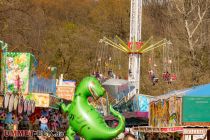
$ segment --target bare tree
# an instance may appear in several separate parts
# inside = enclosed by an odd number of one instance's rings
[[[201,69],[204,65],[202,61],[201,60],[202,56],[200,56],[203,48],[204,47],[203,42],[208,40],[202,40],[203,38],[203,36],[207,35],[201,29],[206,17],[207,13],[209,9],[209,0],[173,0],[173,3],[175,7],[181,16],[181,19],[185,30],[185,34],[187,43],[187,45],[185,46],[189,52],[189,57],[193,70],[192,74],[193,84],[198,83],[199,79],[199,74]]]

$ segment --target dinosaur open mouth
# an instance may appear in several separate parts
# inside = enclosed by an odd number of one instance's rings
[[[97,100],[99,98],[96,93],[96,92],[93,87],[94,85],[92,82],[89,86],[89,90],[94,99]]]

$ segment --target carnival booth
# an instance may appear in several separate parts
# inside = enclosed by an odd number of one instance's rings
[[[0,113],[1,117],[1,124],[4,129],[17,129],[18,124],[20,119],[21,121],[22,119],[23,114],[25,115],[29,115],[33,113],[35,109],[35,102],[32,100],[23,98],[24,93],[28,93],[28,78],[29,68],[28,57],[31,55],[26,54],[10,53],[12,52],[3,51],[2,55],[1,56],[1,97],[0,104],[2,108]],[[3,44],[7,47],[8,46],[1,42]]]
[[[11,52],[7,52],[6,55],[6,65],[4,88],[5,95],[4,100],[4,108],[9,110],[7,111],[12,112],[14,111],[12,110],[17,110],[19,114],[22,114],[23,112],[27,112],[28,116],[29,115],[34,112],[36,101],[32,98],[31,94],[33,94],[37,83],[40,84],[40,83],[39,81],[35,81],[34,79],[36,71],[35,70],[37,63],[36,59],[35,58],[32,54],[28,53]],[[41,83],[43,86],[51,88],[52,86],[53,85],[48,85],[42,84],[47,82],[48,81]],[[49,93],[45,91],[44,92],[45,88],[40,88],[41,90],[39,91],[43,90],[43,93]]]
[[[7,51],[8,47],[8,45],[2,41],[0,41],[0,61],[1,59],[0,64],[1,62],[0,67],[1,67],[0,72],[1,77],[0,80],[0,135],[2,135],[2,131],[4,128],[4,122],[6,117],[6,113],[4,111],[3,106],[4,94],[4,90],[5,74],[4,76],[5,72],[5,62],[6,64],[5,59],[6,61],[5,56],[5,55]]]
[[[0,108],[1,106],[0,114],[1,118],[0,119],[0,123],[4,129],[10,129],[14,130],[19,129],[33,129],[32,127],[36,119],[42,116],[44,114],[41,112],[45,112],[48,110],[57,109],[56,102],[59,102],[59,98],[56,95],[56,68],[52,67],[47,67],[39,64],[33,55],[29,53],[12,52],[8,52],[4,50],[1,53],[1,89]],[[0,41],[1,48],[7,48],[6,44]],[[31,123],[31,127],[29,126]]]
[[[153,134],[157,134],[163,137],[169,135],[173,137],[177,137],[181,139],[188,140],[193,140],[198,138],[207,139],[206,134],[207,136],[207,131],[210,126],[210,112],[210,84],[205,84],[207,85],[203,85],[183,90],[173,91],[167,94],[156,97],[151,100],[150,104],[149,127],[135,127],[134,129],[138,131],[145,132],[145,134],[149,132],[153,135]]]

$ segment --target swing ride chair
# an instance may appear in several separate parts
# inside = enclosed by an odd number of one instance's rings
[[[115,50],[107,45],[108,44],[102,44],[101,46],[96,49],[95,54],[96,58],[92,61],[94,61],[93,66],[91,71],[92,75],[97,77],[102,83],[108,79],[112,78],[115,79],[121,79],[122,77],[121,78],[122,74],[121,67],[120,61],[121,62],[123,58],[122,57],[123,53],[120,51]]]
[[[179,73],[179,68],[176,67],[179,66],[179,57],[178,58],[178,64],[175,60],[177,59],[175,57],[180,55],[178,53],[178,49],[176,50],[174,50],[174,48],[171,42],[167,43],[163,48],[163,77],[164,81],[169,82],[176,81],[177,79],[177,73]]]
[[[162,60],[163,68],[162,77],[163,81],[169,84],[172,82],[177,80],[177,72],[180,70],[176,67],[179,66],[179,57],[178,57],[178,62],[174,60],[177,60],[177,58],[175,57],[180,56],[178,54],[178,49],[175,50],[171,42],[169,41],[167,41],[162,48],[163,48],[162,55],[163,59]],[[156,65],[155,58],[154,50],[152,50],[149,59],[149,63],[150,67],[149,72],[149,78],[153,83],[153,85],[155,85],[154,83],[158,83],[156,82],[158,78],[156,76],[157,72],[157,68],[158,66]]]

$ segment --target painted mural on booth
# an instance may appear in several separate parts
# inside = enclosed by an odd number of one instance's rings
[[[15,92],[20,91],[23,93],[27,93],[28,89],[29,72],[30,58],[30,54],[26,53],[16,53],[10,52],[12,53],[7,53],[6,62],[6,86],[5,88],[6,92]]]
[[[173,96],[168,99],[161,99],[156,101],[150,102],[150,125],[154,127],[169,127],[180,126],[181,124],[181,99]]]
[[[174,96],[173,98],[173,96],[169,98],[169,126],[171,127],[176,126],[176,125],[178,122],[177,118],[178,116],[177,117],[176,106],[176,97]]]

